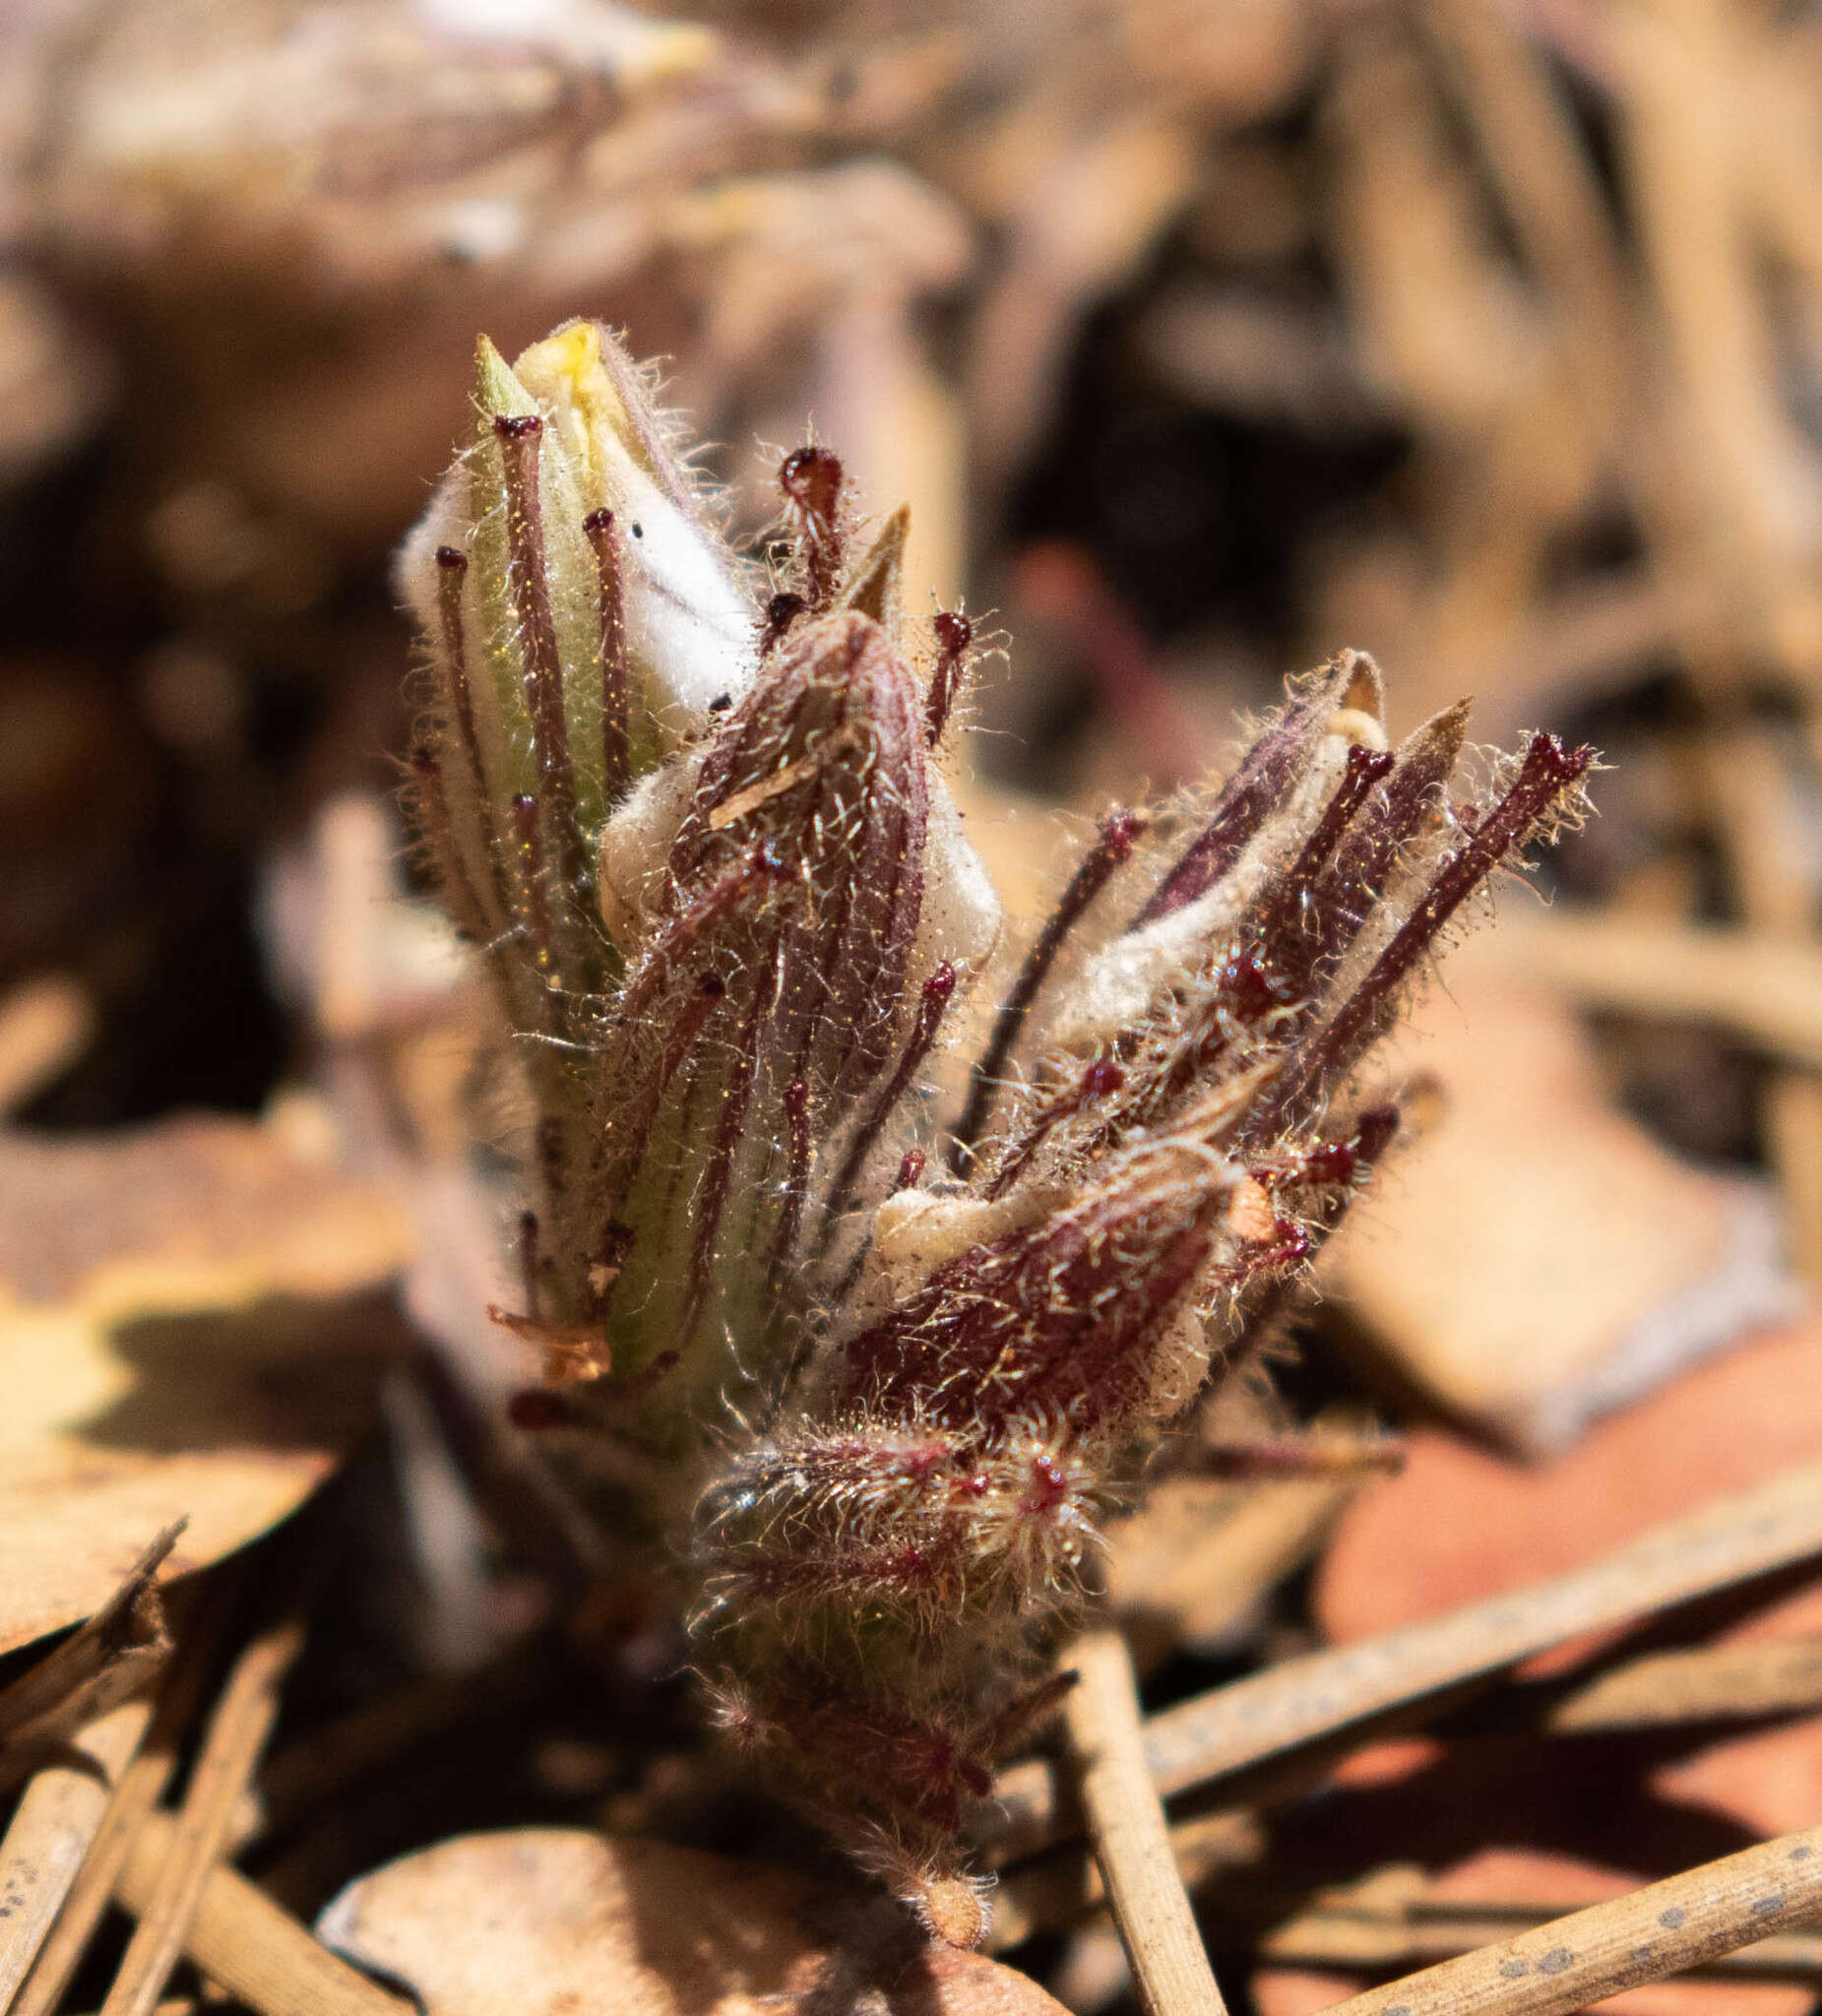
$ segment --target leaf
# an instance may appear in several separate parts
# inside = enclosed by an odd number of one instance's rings
[[[1548,1463],[1517,1463],[1436,1429],[1418,1428],[1406,1439],[1403,1473],[1363,1492],[1344,1517],[1313,1584],[1317,1621],[1330,1643],[1345,1646],[1407,1627],[1543,1578],[1574,1573],[1695,1507],[1746,1492],[1814,1458],[1822,1432],[1822,1326],[1812,1320],[1761,1336],[1671,1382],[1650,1398],[1602,1420],[1572,1450]],[[1819,1628],[1807,1620],[1790,1634]]]
[[[0,1532],[8,1537],[0,1596],[0,1653],[92,1614],[109,1599],[154,1536],[179,1518],[190,1521],[169,1572],[196,1568],[238,1546],[292,1510],[330,1471],[368,1418],[372,1368],[402,1344],[399,1320],[370,1296],[409,1258],[406,1228],[390,1201],[249,1120],[186,1117],[104,1138],[62,1140],[0,1132],[0,1362],[8,1398],[0,1418]]]
[[[814,2009],[876,2009],[897,2016],[1057,2016],[1061,2006],[1027,1978],[982,1956],[929,1944],[890,1899],[827,1887],[788,1870],[741,1862],[647,1840],[614,1840],[578,1830],[527,1829],[456,1838],[384,1866],[351,1884],[321,1915],[318,1936],[349,1958],[412,1987],[431,2016],[785,2016]]]
[[[1762,1186],[1681,1163],[1606,1101],[1585,1040],[1560,997],[1510,978],[1476,945],[1450,966],[1448,985],[1423,1006],[1403,1056],[1442,1080],[1442,1111],[1347,1228],[1328,1257],[1332,1284],[1406,1378],[1532,1456],[1568,1447],[1592,1420],[1796,1306],[1795,1290],[1778,1258],[1776,1215]]]

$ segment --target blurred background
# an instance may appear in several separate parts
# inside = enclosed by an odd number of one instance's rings
[[[323,948],[323,910],[386,900],[399,847],[388,825],[410,648],[388,562],[465,428],[475,333],[512,351],[574,313],[618,324],[708,437],[738,527],[773,518],[772,470],[812,419],[874,509],[912,504],[911,584],[992,617],[1007,643],[974,690],[974,829],[1018,904],[1036,906],[1057,859],[1043,810],[1171,788],[1226,760],[1235,712],[1271,706],[1286,674],[1352,644],[1386,667],[1395,733],[1467,692],[1485,741],[1545,725],[1604,748],[1595,822],[1472,945],[1425,1009],[1411,1058],[1442,1088],[1429,1127],[1335,1252],[1294,1403],[1310,1414],[1345,1392],[1414,1425],[1413,1466],[1337,1547],[1293,1628],[1355,1636],[1564,1559],[1822,1437],[1822,1335],[1798,1317],[1822,1257],[1822,16],[1794,0],[728,0],[681,12],[572,0],[6,0],[0,53],[0,1102],[31,1130],[110,1129],[197,1105],[251,1113],[312,1080],[357,1162],[374,1087],[348,1094],[351,1043],[412,1118],[416,1156],[461,1155],[455,1094],[413,1045],[443,1011],[407,942],[355,983]],[[1165,1536],[1125,1586],[1169,1650],[1225,1642],[1233,1606],[1169,1580],[1181,1544]],[[1700,1793],[1746,1834],[1813,1819],[1822,1746],[1795,1760]],[[1334,1496],[1279,1536],[1286,1565],[1308,1558]]]

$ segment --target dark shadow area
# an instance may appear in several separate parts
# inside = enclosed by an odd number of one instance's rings
[[[390,1298],[370,1294],[331,1303],[277,1297],[231,1312],[156,1317],[123,1323],[110,1334],[114,1350],[136,1372],[133,1388],[74,1430],[95,1447],[166,1454],[245,1447],[279,1451],[346,1446],[372,1421],[378,1387],[389,1365],[403,1361],[419,1347]]]

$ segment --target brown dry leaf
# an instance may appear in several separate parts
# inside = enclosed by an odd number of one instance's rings
[[[0,1533],[7,1535],[7,1572],[0,1584],[0,1652],[89,1615],[106,1602],[152,1537],[180,1517],[191,1521],[171,1563],[179,1571],[216,1559],[285,1515],[322,1480],[368,1418],[369,1381],[353,1374],[399,1344],[398,1321],[368,1297],[408,1261],[409,1240],[391,1200],[290,1148],[255,1122],[184,1117],[110,1137],[70,1141],[0,1133],[0,1354],[8,1400],[0,1424]]]
[[[1351,1643],[1582,1564],[1702,1497],[1726,1497],[1812,1455],[1822,1437],[1822,1326],[1811,1320],[1754,1340],[1595,1428],[1571,1453],[1548,1466],[1518,1466],[1431,1431],[1412,1438],[1405,1474],[1363,1497],[1345,1519],[1315,1586],[1319,1615],[1328,1636]],[[1822,1809],[1822,1718],[1809,1715],[1740,1725],[1670,1757],[1651,1774],[1654,1792],[1666,1800],[1720,1814],[1752,1836],[1776,1835]],[[1813,1577],[1721,1627],[1707,1642],[1718,1647],[1778,1643],[1799,1648],[1822,1642],[1822,1590]]]
[[[1571,1573],[1699,1503],[1725,1500],[1814,1457],[1822,1431],[1822,1326],[1811,1320],[1755,1339],[1598,1424],[1575,1448],[1547,1464],[1519,1464],[1435,1429],[1421,1429],[1408,1436],[1403,1473],[1364,1491],[1342,1520],[1315,1583],[1315,1610],[1326,1638],[1347,1645],[1397,1630],[1544,1578]],[[1810,1607],[1776,1633],[1798,1637],[1822,1628],[1822,1613]]]
[[[984,1957],[927,1943],[898,1907],[885,1898],[834,1891],[795,1873],[644,1840],[615,1840],[579,1830],[528,1829],[455,1838],[359,1878],[327,1908],[316,1928],[327,1945],[411,1987],[430,2016],[783,2016],[822,2009],[863,2009],[893,2016],[1058,2016],[1061,2006],[1024,1976]]]
[[[1527,987],[1466,951],[1451,963],[1448,982],[1422,1008],[1404,1057],[1440,1079],[1444,1096],[1436,1122],[1393,1167],[1328,1255],[1328,1279],[1403,1373],[1456,1411],[1535,1453],[1564,1447],[1594,1417],[1653,1389],[1679,1367],[1794,1309],[1797,1294],[1779,1258],[1775,1208],[1760,1187],[1682,1164],[1607,1102],[1578,1027],[1558,994]]]

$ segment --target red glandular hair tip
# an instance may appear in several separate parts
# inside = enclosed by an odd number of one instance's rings
[[[956,698],[967,670],[968,657],[974,638],[974,625],[965,613],[958,611],[939,611],[931,621],[938,653],[930,676],[926,737],[933,748],[942,741]]]
[[[804,599],[811,610],[820,612],[829,606],[842,572],[845,547],[842,514],[845,474],[841,459],[824,446],[808,445],[787,454],[780,468],[778,482],[797,531],[805,585]]]

